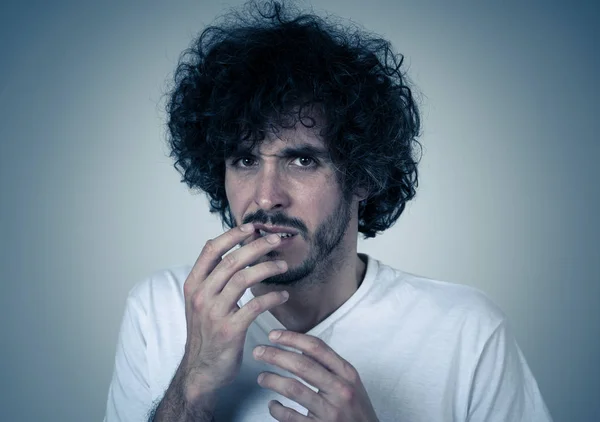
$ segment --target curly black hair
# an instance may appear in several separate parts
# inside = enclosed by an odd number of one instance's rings
[[[206,28],[182,54],[174,75],[174,84],[167,103],[170,156],[176,159],[174,166],[182,175],[189,188],[204,191],[210,199],[210,213],[220,212],[223,223],[230,228],[236,226],[225,192],[225,162],[244,140],[251,142],[251,149],[264,140],[267,129],[293,127],[299,122],[312,128],[316,123],[307,111],[317,105],[325,121],[320,133],[336,168],[336,177],[345,195],[363,187],[369,196],[359,203],[358,230],[367,239],[392,226],[404,210],[406,203],[415,196],[418,178],[415,149],[420,128],[419,112],[405,74],[401,70],[404,56],[394,54],[388,41],[365,32],[354,24],[345,26],[314,14],[300,13],[281,3],[250,1],[240,11],[233,10],[221,17],[221,22]]]

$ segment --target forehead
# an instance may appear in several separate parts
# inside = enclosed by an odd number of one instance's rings
[[[234,155],[238,155],[244,153],[250,153],[269,156],[273,155],[287,157],[295,154],[304,155],[311,155],[326,160],[330,160],[330,155],[327,146],[323,141],[316,128],[307,128],[300,124],[294,129],[280,129],[267,133],[263,142],[259,143],[251,151],[252,141],[245,141],[240,143]]]

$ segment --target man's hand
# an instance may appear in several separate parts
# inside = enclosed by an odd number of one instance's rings
[[[285,272],[288,265],[283,261],[283,267],[278,267],[275,262],[270,260],[254,264],[263,256],[277,247],[281,241],[278,235],[271,235],[251,241],[239,249],[222,258],[226,252],[242,241],[251,239],[255,232],[252,224],[236,227],[207,242],[184,284],[185,308],[187,327],[187,338],[184,355],[177,374],[181,382],[181,389],[187,402],[191,403],[233,382],[239,371],[242,363],[243,349],[248,328],[258,315],[285,302],[288,298],[279,291],[275,291],[256,297],[240,308],[237,303],[247,289],[268,277]]]
[[[276,234],[251,241],[255,232],[252,223],[230,230],[206,243],[184,284],[185,312],[187,327],[187,337],[184,354],[180,364],[152,420],[157,421],[212,421],[217,398],[216,391],[234,381],[241,367],[245,340],[248,328],[258,315],[285,302],[288,297],[276,291],[255,297],[240,308],[237,303],[247,289],[268,277],[288,271],[285,260],[280,268],[271,260],[256,264],[260,258],[278,246],[282,240]],[[225,253],[245,240],[250,242],[223,258]]]
[[[264,372],[259,375],[258,382],[261,386],[275,391],[305,407],[309,412],[307,416],[302,415],[296,411],[284,406],[277,401],[270,401],[269,406],[270,414],[278,421],[294,422],[299,421],[346,422],[374,422],[378,420],[366,391],[355,368],[341,357],[320,339],[309,335],[288,331],[273,330],[268,337],[273,342],[299,350],[304,354],[292,352],[269,346],[259,346],[254,349],[254,358],[276,366],[296,375],[319,390],[315,392],[297,380],[285,377],[269,372]],[[281,334],[279,338],[274,337],[277,333]],[[263,354],[258,354],[262,347]]]

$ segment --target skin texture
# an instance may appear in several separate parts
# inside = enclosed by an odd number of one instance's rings
[[[354,367],[340,356],[324,342],[316,337],[294,332],[273,330],[268,338],[276,344],[292,347],[303,352],[303,355],[273,347],[257,346],[254,351],[255,359],[275,365],[296,375],[317,388],[319,392],[315,392],[298,381],[269,372],[264,372],[259,375],[258,382],[263,388],[269,388],[295,401],[308,409],[309,413],[305,416],[275,400],[269,403],[269,411],[274,418],[281,421],[371,422],[379,421],[358,373]]]
[[[234,381],[241,367],[245,339],[248,328],[258,315],[284,302],[287,298],[279,292],[270,292],[266,295],[255,297],[241,308],[236,304],[247,288],[271,275],[287,271],[287,264],[280,267],[274,262],[266,262],[248,266],[281,242],[278,236],[274,235],[274,243],[269,242],[269,237],[258,239],[222,258],[225,253],[243,240],[253,236],[254,228],[250,224],[247,231],[242,227],[236,227],[211,240],[207,241],[183,286],[184,293],[187,334],[184,356],[151,421],[212,421],[217,398],[216,391]]]
[[[226,160],[226,190],[232,213],[238,223],[259,223],[292,228],[299,231],[288,248],[275,249],[260,258],[258,263],[277,259],[287,261],[288,271],[271,276],[250,288],[255,296],[285,289],[290,295],[288,301],[269,310],[287,329],[277,341],[305,353],[300,354],[269,346],[259,346],[254,351],[255,358],[293,373],[319,389],[315,392],[295,380],[269,372],[263,372],[257,381],[263,388],[268,388],[293,400],[308,409],[308,416],[303,415],[273,400],[268,405],[271,416],[280,421],[317,421],[373,422],[378,420],[367,393],[355,368],[321,340],[306,333],[342,305],[357,289],[364,278],[366,264],[357,254],[358,202],[365,198],[364,191],[345,197],[335,177],[335,167],[328,160],[296,157],[282,157],[281,152],[285,147],[307,145],[324,148],[324,144],[315,130],[299,124],[296,128],[272,134],[249,156],[238,161]],[[264,353],[258,356],[261,347]],[[240,246],[248,244],[246,239]]]
[[[282,130],[275,135],[271,134],[253,155],[241,160],[234,166],[231,160],[226,161],[225,187],[232,213],[238,223],[259,223],[293,228],[299,231],[289,248],[273,250],[257,262],[263,262],[276,259],[285,260],[288,265],[288,271],[271,277],[252,287],[251,291],[256,296],[272,291],[287,290],[291,298],[284,304],[271,312],[287,328],[294,331],[305,333],[336,310],[355,292],[363,278],[366,266],[357,254],[358,202],[364,198],[364,191],[345,199],[335,177],[335,169],[332,163],[320,160],[316,167],[311,159],[276,157],[284,147],[307,144],[324,148],[317,131],[297,124],[295,130]]]

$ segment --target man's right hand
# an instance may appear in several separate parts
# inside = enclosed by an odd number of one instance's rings
[[[256,297],[240,308],[237,303],[247,289],[268,277],[287,271],[287,264],[283,261],[283,268],[278,267],[275,260],[264,262],[245,268],[256,262],[264,255],[278,246],[281,241],[278,235],[271,235],[254,240],[221,259],[225,253],[254,234],[256,229],[250,224],[248,232],[236,227],[207,242],[184,283],[185,308],[187,327],[187,339],[184,355],[178,371],[181,378],[183,392],[186,402],[192,405],[199,398],[233,382],[239,372],[242,363],[243,349],[248,328],[258,315],[285,302],[288,298],[281,292],[275,291]],[[269,243],[269,239],[274,239],[276,243]]]

